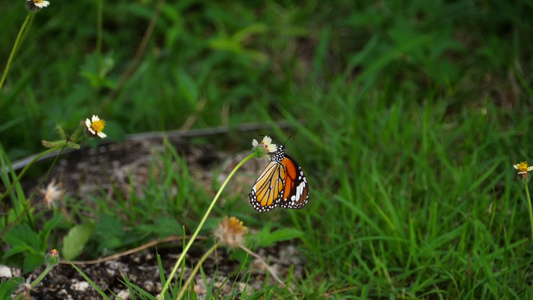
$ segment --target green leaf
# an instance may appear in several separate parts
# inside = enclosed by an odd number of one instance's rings
[[[27,246],[29,245],[22,244],[18,244],[20,245],[15,245],[10,248],[2,257],[4,259],[6,259],[14,255],[19,254],[23,254],[35,252],[34,248]]]
[[[158,217],[153,224],[139,225],[138,228],[140,231],[145,232],[151,234],[157,234],[160,238],[165,238],[172,235],[176,235],[181,228],[181,226],[174,218],[166,217]]]
[[[122,229],[122,225],[117,218],[105,214],[99,216],[99,222],[96,224],[94,233],[100,242],[98,249],[102,251],[105,249],[115,249],[119,247],[124,244],[124,239],[126,235]]]
[[[242,43],[252,35],[256,34],[260,34],[267,33],[269,30],[268,26],[265,25],[260,23],[256,23],[242,29],[234,34],[232,38],[235,42]]]
[[[41,246],[42,246],[41,250],[46,252],[48,236],[49,238],[51,231],[57,227],[63,219],[63,215],[56,215],[56,216],[46,222],[42,229],[38,234],[41,242]]]
[[[62,254],[65,258],[70,260],[75,258],[82,253],[84,247],[87,242],[92,234],[94,230],[93,225],[87,224],[83,224],[74,226],[64,238],[63,243]]]
[[[7,243],[14,248],[12,248],[3,256],[6,257],[15,253],[25,251],[27,250],[37,254],[41,249],[40,239],[37,234],[32,230],[28,224],[17,224],[6,234],[4,238]]]
[[[29,254],[25,255],[24,261],[23,268],[24,273],[29,272],[39,267],[44,264],[45,260],[45,253],[43,252],[44,253],[33,254]]]
[[[184,96],[188,103],[194,108],[198,100],[198,89],[192,77],[183,70],[179,70],[173,75],[176,77],[180,93]]]
[[[0,299],[11,299],[11,296],[17,287],[25,282],[23,277],[15,277],[1,283],[0,288]]]
[[[272,245],[278,242],[292,239],[301,237],[304,234],[299,230],[291,228],[287,228],[281,229],[270,233],[270,226],[266,226],[253,237],[254,241],[254,245],[258,247],[264,247]]]
[[[208,41],[208,43],[209,47],[215,50],[219,50],[232,52],[238,54],[240,54],[243,50],[242,46],[236,41],[230,38],[218,37],[217,38],[213,38]]]

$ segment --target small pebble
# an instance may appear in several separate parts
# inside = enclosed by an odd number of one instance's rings
[[[85,281],[81,281],[79,282],[75,280],[73,280],[73,285],[72,283],[71,289],[76,291],[85,292],[90,286],[89,282]]]
[[[3,278],[8,278],[6,279],[12,278],[12,274],[11,270],[8,266],[2,265],[0,265],[0,277]]]
[[[131,295],[129,291],[130,290],[121,290],[117,295],[117,299],[125,300],[130,299]]]

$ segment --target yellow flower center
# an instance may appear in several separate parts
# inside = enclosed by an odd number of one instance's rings
[[[33,0],[33,3],[42,3],[43,0]]]
[[[530,170],[528,170],[529,167],[527,162],[522,162],[517,165],[517,169],[519,173],[526,173]]]
[[[99,120],[91,123],[91,129],[98,133],[103,131],[105,127],[105,121],[103,120]]]

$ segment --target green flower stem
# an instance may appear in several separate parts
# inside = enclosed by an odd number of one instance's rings
[[[3,76],[0,82],[0,91],[2,88],[4,83],[12,61],[14,57],[19,43],[22,35],[26,27],[33,15],[32,13],[28,13],[28,14],[23,24],[20,29],[14,44],[10,55],[5,69],[3,75]]]
[[[5,197],[5,196],[9,194],[15,186],[20,180],[24,174],[29,168],[33,163],[34,163],[40,158],[48,154],[58,150],[62,150],[59,154],[60,155],[64,148],[64,147],[60,148],[52,148],[43,152],[42,153],[38,155],[27,164],[11,185],[6,191],[5,193],[0,196],[0,201],[2,201]]]
[[[533,212],[530,195],[528,187],[528,183],[524,184],[527,198],[527,200],[529,211],[530,222],[531,228],[532,238],[533,236]]]
[[[159,300],[163,299],[167,289],[168,289],[169,285],[184,257],[187,252],[192,245],[202,227],[220,195],[229,181],[233,176],[238,169],[247,161],[257,155],[255,152],[243,159],[232,171],[224,182],[212,201],[199,225],[183,251],[170,274],[160,294]]]
[[[36,287],[39,282],[42,281],[42,280],[54,266],[52,265],[48,265],[47,267],[40,276],[31,283],[31,287],[33,288]]]
[[[177,300],[183,299],[182,298],[188,286],[192,281],[194,278],[195,274],[196,274],[203,263],[219,245],[219,243],[215,243],[202,257],[196,265],[187,281],[185,283],[181,288],[181,290],[177,298]]]

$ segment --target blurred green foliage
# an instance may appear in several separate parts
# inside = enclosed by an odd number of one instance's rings
[[[180,128],[190,114],[197,113],[196,128],[223,125],[233,126],[246,122],[279,119],[281,109],[302,120],[310,98],[317,97],[316,106],[327,104],[320,97],[335,82],[343,81],[346,86],[358,86],[361,93],[370,89],[383,91],[393,102],[396,95],[408,95],[412,102],[435,97],[455,98],[462,105],[476,105],[488,95],[504,91],[513,92],[509,77],[516,73],[525,80],[514,84],[529,86],[531,73],[529,54],[533,50],[529,38],[533,32],[529,19],[530,3],[519,1],[504,2],[478,1],[395,1],[385,2],[367,1],[303,2],[283,1],[168,1],[163,4],[147,47],[134,72],[119,86],[120,79],[132,62],[157,6],[157,1],[116,1],[104,3],[101,36],[97,30],[98,2],[78,1],[70,3],[54,3],[37,13],[25,35],[0,98],[0,139],[12,159],[40,150],[40,139],[51,139],[56,122],[74,129],[79,121],[93,114],[99,114],[117,128],[116,134]],[[1,2],[2,17],[0,21],[4,33],[0,37],[0,59],[6,62],[19,27],[26,13],[22,2]],[[506,97],[495,101],[512,106],[518,99]],[[96,48],[101,40],[101,54]]]

